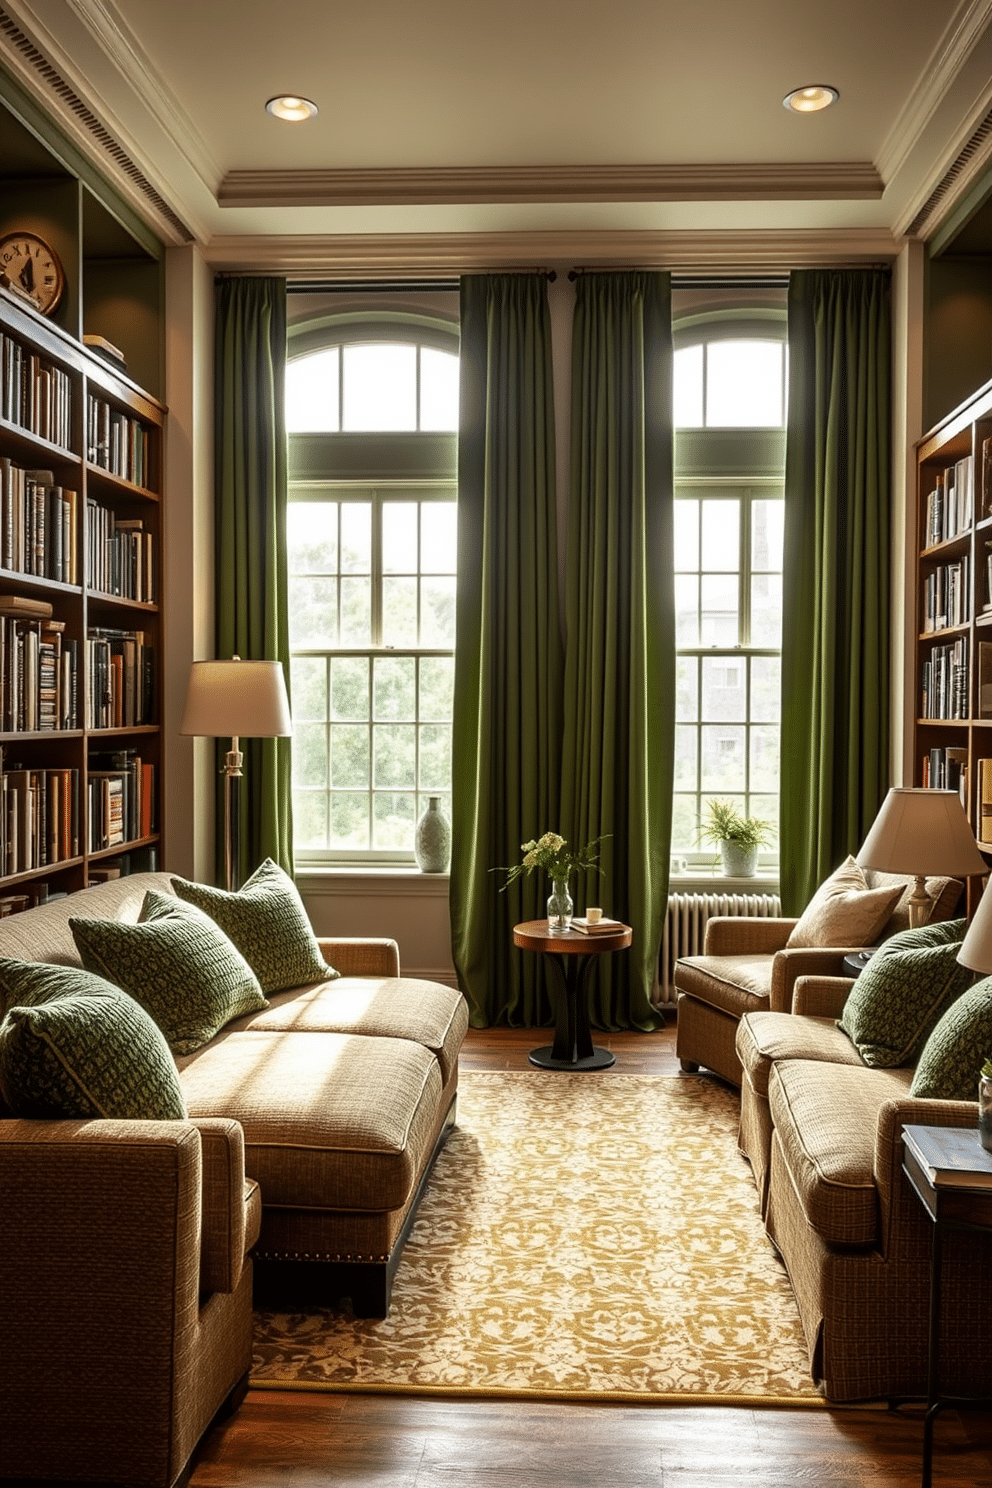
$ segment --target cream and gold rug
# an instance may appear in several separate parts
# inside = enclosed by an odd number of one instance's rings
[[[823,1402],[809,1377],[807,1354],[788,1278],[763,1230],[750,1168],[736,1148],[738,1099],[707,1078],[535,1073],[463,1073],[456,1127],[437,1163],[398,1269],[387,1320],[355,1320],[348,1310],[257,1314],[252,1384],[257,1387],[606,1400],[815,1405]]]

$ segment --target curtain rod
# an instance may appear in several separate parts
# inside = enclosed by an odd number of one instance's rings
[[[440,279],[423,278],[343,280],[304,280],[287,282],[287,293],[323,293],[330,294],[356,292],[365,293],[440,292],[458,292],[460,288],[460,277]],[[554,282],[558,276],[555,270],[511,270],[508,272],[533,273],[542,274],[550,282]]]

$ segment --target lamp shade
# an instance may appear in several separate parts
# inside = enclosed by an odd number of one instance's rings
[[[986,887],[956,958],[962,964],[974,970],[988,974],[992,972],[992,893]]]
[[[989,870],[978,850],[974,836],[956,791],[925,788],[891,788],[887,795],[856,859],[859,865],[891,873],[927,877],[935,876],[966,877],[986,874]]]
[[[282,665],[278,662],[265,660],[242,660],[235,657],[229,660],[210,660],[194,662],[191,668],[186,701],[179,732],[184,735],[216,737],[271,737],[292,735],[292,724]]]

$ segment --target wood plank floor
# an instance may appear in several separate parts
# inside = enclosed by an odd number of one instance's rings
[[[199,1449],[190,1488],[313,1488],[326,1484],[372,1488],[686,1488],[782,1488],[806,1484],[836,1488],[908,1488],[919,1484],[922,1425],[920,1411],[755,1409],[696,1407],[583,1405],[251,1391],[235,1418],[213,1428]],[[934,1488],[989,1488],[992,1483],[992,1413],[946,1413],[937,1420]],[[601,1079],[624,1073],[677,1074],[673,1026],[654,1034],[596,1035],[596,1042],[618,1055],[614,1069],[587,1077]],[[527,1050],[547,1041],[546,1030],[471,1030],[462,1053],[463,1069],[529,1069]]]

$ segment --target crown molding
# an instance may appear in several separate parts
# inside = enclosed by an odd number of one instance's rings
[[[886,229],[815,231],[789,230],[776,232],[580,231],[557,232],[341,235],[222,236],[214,238],[204,251],[207,260],[219,273],[272,272],[300,278],[323,274],[341,279],[362,278],[385,272],[391,279],[498,269],[530,269],[564,263],[581,268],[655,267],[698,273],[755,270],[780,273],[796,267],[890,263],[903,247]]]
[[[884,189],[881,176],[871,163],[817,162],[806,164],[651,165],[413,168],[230,171],[223,179],[216,199],[220,206],[230,208],[519,203],[638,202],[854,200],[880,199]]]

